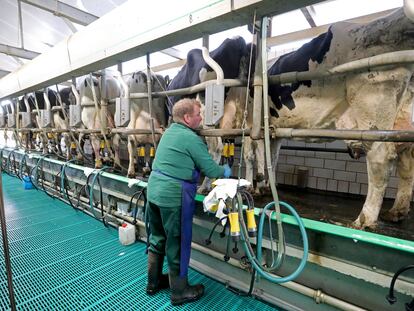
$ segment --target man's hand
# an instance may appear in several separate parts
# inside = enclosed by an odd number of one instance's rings
[[[231,175],[232,171],[229,165],[227,164],[226,164],[222,167],[224,167],[224,176],[225,178],[229,178]]]

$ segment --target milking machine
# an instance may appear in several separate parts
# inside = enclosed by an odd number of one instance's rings
[[[224,222],[222,236],[229,223],[228,240],[224,260],[228,261],[230,257],[228,253],[230,237],[235,245],[233,249],[233,254],[238,252],[237,243],[241,243],[245,252],[244,261],[249,263],[251,274],[251,280],[249,289],[247,295],[252,293],[255,278],[257,273],[257,279],[263,278],[270,282],[279,284],[291,281],[297,277],[302,271],[306,265],[308,254],[308,243],[307,236],[303,222],[292,206],[284,202],[279,202],[277,194],[271,174],[272,170],[270,156],[269,125],[267,111],[267,96],[264,96],[266,158],[268,165],[270,182],[272,186],[272,190],[274,201],[268,204],[261,210],[257,209],[260,219],[258,228],[256,227],[255,214],[253,199],[249,193],[242,187],[238,185],[236,194],[232,199],[226,198],[223,212],[226,216],[219,219],[214,226],[207,239],[205,244],[210,244],[212,234],[218,224]],[[303,243],[303,254],[298,267],[293,272],[286,276],[282,277],[278,277],[274,273],[281,269],[284,259],[286,251],[285,240],[281,223],[281,216],[279,204],[287,208],[294,217],[299,227]],[[271,248],[271,255],[272,259],[270,263],[263,263],[262,248],[262,243],[265,231],[264,228],[266,217],[268,220],[268,226],[267,230]],[[224,139],[221,163],[233,164],[234,152],[234,143]],[[207,119],[212,124],[218,121],[211,116],[219,116],[221,119],[219,101],[216,96],[215,100],[211,101],[215,105],[210,105],[206,104],[206,113]],[[240,185],[241,171],[241,167],[243,159],[244,145],[244,136],[247,113],[245,113],[242,128],[243,132],[242,139],[238,178]],[[278,241],[276,249],[274,249],[274,239],[272,229],[273,222],[277,222],[277,235]],[[267,27],[267,19],[263,18],[262,29],[264,34]],[[262,39],[262,52],[266,51],[266,41]],[[267,95],[267,86],[266,81],[264,81],[263,93]],[[208,102],[208,97],[215,92],[206,92],[206,103]],[[209,65],[216,70],[217,66],[212,66],[210,59]],[[245,111],[247,111],[247,102],[246,100]],[[265,53],[261,59],[266,59]],[[267,72],[265,66],[263,72]],[[266,80],[265,74],[262,79]],[[264,61],[263,66],[267,65]]]

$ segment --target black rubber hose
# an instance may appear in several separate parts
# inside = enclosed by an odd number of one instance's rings
[[[99,187],[100,195],[100,199],[101,211],[102,221],[105,227],[108,227],[108,225],[105,219],[104,211],[103,198],[103,193],[101,184],[100,179],[100,172],[98,172],[97,180]],[[98,201],[97,206],[99,203]]]
[[[225,216],[221,218],[217,221],[216,222],[211,230],[209,235],[207,239],[205,241],[206,245],[212,244],[211,243],[211,239],[214,232],[216,228],[224,219],[228,218],[228,215]],[[228,221],[227,221],[223,227],[224,227],[224,229],[226,228]]]
[[[144,193],[145,188],[142,189],[137,191],[132,195],[130,200],[129,203],[129,210],[132,210],[132,205],[133,199],[137,196],[135,203],[135,208],[133,224],[135,225],[137,223],[137,219],[138,203],[142,195],[144,198],[144,204],[143,209],[145,209],[146,202],[146,198],[145,191]]]
[[[43,158],[41,158],[40,166],[41,176],[42,177],[41,180],[41,185],[43,190],[47,195],[53,199],[55,199],[55,196],[53,194],[49,194],[46,189],[44,184],[45,174],[43,170]]]
[[[387,301],[391,304],[394,304],[397,300],[397,299],[394,295],[394,286],[397,279],[400,274],[410,269],[414,269],[414,265],[409,265],[399,269],[394,275],[391,282],[390,286],[389,293],[386,297]]]

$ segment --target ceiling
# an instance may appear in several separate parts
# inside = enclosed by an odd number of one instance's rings
[[[0,77],[12,71],[16,70],[35,56],[49,49],[73,33],[81,29],[88,24],[126,2],[128,0],[1,0],[0,21]],[[402,6],[403,0],[332,0],[277,16],[273,18],[272,28],[273,44],[278,46],[274,50],[279,53],[283,51],[289,51],[295,48],[304,40],[308,40],[318,32],[323,32],[321,26],[340,20],[352,18],[361,15],[371,14],[378,11],[383,11]],[[201,39],[155,54],[157,55],[152,65],[158,65],[184,58],[188,50],[201,45]],[[214,48],[227,37],[237,34],[245,37],[246,41],[251,41],[250,35],[245,26],[210,36],[210,49]],[[130,62],[131,71],[145,65],[145,59]],[[21,21],[19,17],[19,6],[21,13]]]

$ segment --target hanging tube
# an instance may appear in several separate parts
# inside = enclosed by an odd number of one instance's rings
[[[80,95],[79,94],[76,88],[76,87],[72,82],[71,87],[72,93],[73,93],[75,97],[76,105],[81,105]]]
[[[222,69],[218,63],[213,59],[210,56],[207,48],[206,47],[202,47],[202,55],[206,63],[215,71],[217,77],[217,81],[216,79],[218,85],[222,85],[224,80],[224,74]]]
[[[269,108],[268,99],[268,86],[267,65],[267,61],[262,61],[263,92],[263,94],[264,128],[265,154],[270,187],[271,187],[272,196],[274,201],[274,207],[276,212],[276,216],[279,239],[278,243],[278,247],[279,251],[278,256],[279,256],[285,252],[284,235],[281,217],[279,201],[277,190],[275,184],[275,178],[274,173],[272,168],[272,164],[270,142]],[[262,22],[261,32],[262,56],[262,60],[267,59],[267,55],[266,44],[267,33],[268,17],[263,17]]]

